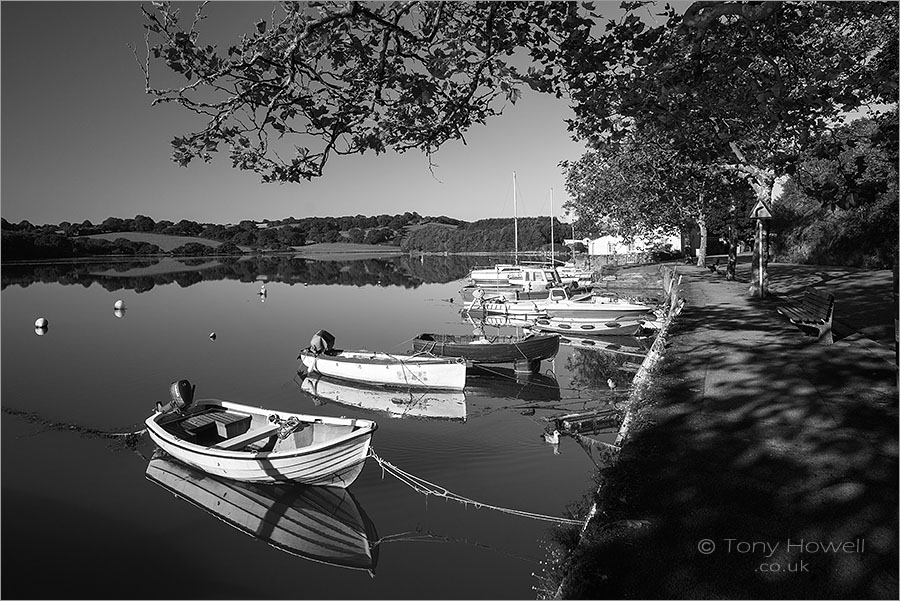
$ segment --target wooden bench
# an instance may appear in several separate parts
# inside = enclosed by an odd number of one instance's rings
[[[266,438],[273,436],[279,432],[280,428],[279,424],[269,423],[259,428],[252,429],[238,436],[227,439],[212,446],[212,448],[227,450],[237,450],[243,447]]]
[[[833,344],[832,325],[833,321],[834,301],[833,294],[821,292],[812,287],[807,287],[799,304],[790,304],[777,307],[777,311],[788,319],[802,331],[816,336],[818,341],[828,344]]]

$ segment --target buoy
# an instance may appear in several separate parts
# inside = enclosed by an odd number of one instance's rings
[[[44,335],[47,331],[47,327],[35,327],[35,333],[40,336]]]
[[[215,340],[216,338],[217,337],[215,332],[213,332],[209,334],[210,341],[211,340]]]
[[[607,380],[607,384],[610,389],[615,389],[616,387],[616,383],[610,378]]]
[[[36,320],[34,324],[35,328],[47,328],[49,324],[48,325],[48,320],[45,318],[41,317]]]
[[[114,309],[118,310],[122,310],[125,309],[125,305],[123,300],[120,299],[116,301],[114,305]]]
[[[120,318],[124,317],[125,313],[125,309],[121,309],[117,308],[118,309],[114,309],[114,314],[116,318]]]

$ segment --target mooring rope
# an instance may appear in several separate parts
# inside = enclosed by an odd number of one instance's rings
[[[432,495],[461,503],[466,506],[471,504],[477,508],[485,508],[509,514],[538,520],[555,522],[561,524],[583,526],[583,521],[541,514],[496,506],[480,502],[455,494],[447,489],[406,472],[378,456],[371,448],[369,454],[381,467],[383,471],[388,473],[426,497]]]

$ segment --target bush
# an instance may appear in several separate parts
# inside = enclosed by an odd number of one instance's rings
[[[170,254],[182,256],[200,256],[214,254],[215,249],[207,245],[194,242],[189,242],[172,250]]]

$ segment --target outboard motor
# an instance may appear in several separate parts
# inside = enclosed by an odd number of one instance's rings
[[[171,401],[163,406],[161,402],[157,402],[156,408],[159,413],[168,413],[174,411],[180,413],[192,403],[194,395],[195,386],[190,384],[189,380],[184,379],[174,382],[170,386],[170,393]]]
[[[335,337],[329,332],[325,330],[319,330],[311,339],[309,349],[317,355],[334,349]]]

